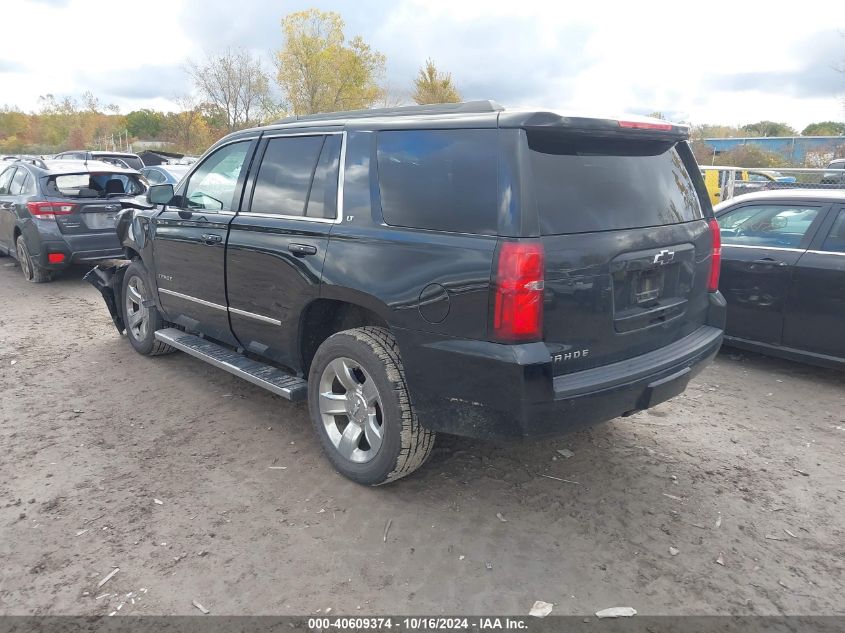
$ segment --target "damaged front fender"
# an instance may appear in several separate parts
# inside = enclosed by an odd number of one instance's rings
[[[126,260],[111,260],[100,264],[91,270],[84,276],[84,280],[91,284],[101,293],[111,315],[113,322],[119,333],[124,334],[125,328],[122,311],[119,303],[122,292],[123,280],[128,266],[130,262]]]

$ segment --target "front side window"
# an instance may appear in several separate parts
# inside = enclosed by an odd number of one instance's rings
[[[190,177],[184,194],[187,208],[217,211],[234,209],[236,203],[234,197],[239,177],[252,141],[243,141],[227,145],[219,149],[208,157]]]
[[[818,215],[818,208],[801,206],[783,205],[756,205],[741,207],[728,212],[718,218],[723,244],[746,245],[764,247],[798,248],[811,225]]]
[[[9,195],[9,191],[10,185],[16,169],[15,167],[10,167],[0,174],[0,195]]]
[[[831,229],[822,246],[821,250],[829,252],[841,253],[845,253],[845,209],[841,209]]]
[[[160,184],[165,182],[165,178],[162,173],[157,170],[152,169],[145,172],[145,176],[151,184]]]
[[[495,235],[497,231],[498,166],[497,131],[490,129],[383,131],[378,133],[378,169],[381,200],[385,222],[389,225],[452,232]]]

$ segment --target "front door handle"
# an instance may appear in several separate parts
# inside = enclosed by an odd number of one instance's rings
[[[295,243],[290,243],[288,248],[290,252],[297,256],[313,255],[317,253],[317,249],[315,246]]]
[[[788,265],[787,263],[782,261],[769,258],[765,258],[761,259],[752,261],[752,264],[759,265],[763,265],[779,267],[783,267]]]
[[[201,237],[203,242],[207,245],[211,245],[218,244],[222,242],[222,236],[214,234],[203,234]]]

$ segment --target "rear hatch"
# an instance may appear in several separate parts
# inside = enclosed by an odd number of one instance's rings
[[[59,174],[49,176],[45,188],[49,201],[62,201],[64,212],[54,214],[61,233],[70,235],[115,232],[115,217],[121,209],[119,199],[138,195],[146,189],[137,176],[131,173],[119,173],[97,172],[95,173]]]
[[[544,338],[553,356],[555,376],[631,358],[667,345],[695,331],[705,322],[708,304],[708,279],[712,237],[692,178],[701,178],[687,146],[678,146],[679,140],[646,134],[607,135],[547,130],[527,130],[531,174],[539,217],[539,227],[545,255]]]

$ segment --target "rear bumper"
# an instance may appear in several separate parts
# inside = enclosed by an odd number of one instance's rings
[[[401,331],[397,333],[411,395],[421,423],[432,430],[459,435],[488,439],[557,436],[653,406],[678,395],[717,353],[722,343],[723,330],[717,310],[713,325],[705,325],[675,343],[638,357],[596,368],[555,377],[550,356],[545,344],[507,345],[478,341],[448,339],[417,332]],[[720,296],[713,300],[724,305]]]
[[[56,240],[43,241],[37,257],[40,265],[45,268],[54,270],[64,268],[72,264],[94,263],[105,260],[123,257],[123,250],[115,233],[94,234],[75,236],[69,236],[64,240],[60,241]],[[50,263],[49,254],[60,254],[65,257],[60,263]]]

